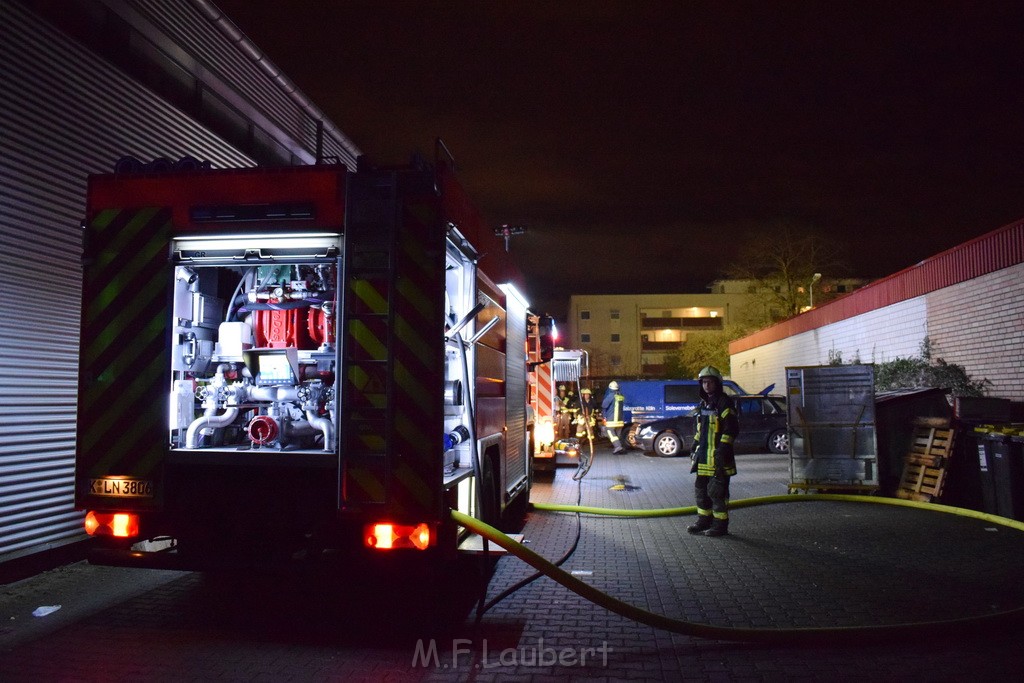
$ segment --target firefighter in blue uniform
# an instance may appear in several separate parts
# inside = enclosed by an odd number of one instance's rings
[[[698,374],[701,401],[696,410],[696,429],[691,456],[692,466],[691,471],[696,473],[695,494],[698,517],[696,523],[687,528],[688,533],[709,536],[722,536],[728,533],[728,506],[730,477],[736,474],[736,469],[733,444],[739,432],[739,427],[736,408],[731,398],[724,393],[721,372],[713,366],[707,366]]]
[[[620,431],[624,426],[624,405],[625,397],[619,390],[618,382],[613,380],[608,386],[612,393],[607,394],[602,405],[602,412],[605,422],[606,431],[613,447],[613,454],[621,454],[625,452],[621,439]]]

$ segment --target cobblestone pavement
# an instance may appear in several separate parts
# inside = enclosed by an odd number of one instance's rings
[[[950,627],[948,637],[863,644],[851,637],[814,647],[772,646],[704,640],[657,630],[628,620],[588,602],[543,577],[493,607],[475,624],[477,584],[471,571],[452,575],[442,605],[430,600],[438,579],[425,574],[397,589],[383,578],[358,578],[347,571],[224,576],[107,568],[76,564],[0,588],[0,681],[244,680],[347,681],[657,680],[686,681],[1004,680],[1024,670],[1021,627],[986,632]],[[572,545],[579,522],[581,542],[564,567],[595,587],[629,603],[677,619],[727,626],[775,628],[885,624],[980,615],[1024,605],[1020,568],[1024,536],[986,522],[918,510],[851,503],[798,502],[734,510],[729,537],[692,537],[684,531],[691,518],[626,519],[533,511],[523,532],[531,548],[554,560]],[[686,460],[650,458],[635,452],[616,457],[602,447],[588,476],[577,486],[569,468],[535,484],[536,501],[607,507],[641,509],[692,505],[692,480]],[[785,493],[788,477],[786,456],[741,455],[732,499]],[[487,592],[491,597],[532,573],[519,559],[499,559]],[[30,617],[35,606],[62,603],[62,609],[45,618]]]

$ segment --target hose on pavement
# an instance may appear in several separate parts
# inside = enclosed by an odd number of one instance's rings
[[[451,515],[457,523],[493,542],[560,584],[584,598],[621,616],[662,630],[700,638],[781,645],[800,645],[828,643],[870,642],[917,639],[965,633],[962,629],[978,629],[1017,624],[1024,620],[1024,607],[981,615],[946,620],[858,626],[777,628],[754,628],[719,626],[676,619],[640,608],[622,601],[587,584],[488,524],[453,509]],[[884,504],[922,509],[978,519],[1024,532],[1024,522],[967,509],[901,499],[843,494],[807,494],[770,496],[731,501],[729,507],[735,509],[780,503],[820,501]],[[654,518],[696,514],[696,507],[636,510],[536,503],[531,506],[536,510],[637,518]]]

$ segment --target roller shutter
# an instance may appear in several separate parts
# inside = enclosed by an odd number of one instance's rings
[[[85,48],[58,31],[16,1],[0,0],[0,25],[4,26],[4,38],[0,43],[0,132],[0,271],[6,290],[0,298],[0,562],[82,538],[80,514],[73,509],[74,440],[76,414],[77,362],[81,268],[80,223],[84,215],[86,178],[91,173],[110,171],[118,158],[127,154],[146,159],[189,155],[210,161],[216,166],[250,166],[250,159]]]

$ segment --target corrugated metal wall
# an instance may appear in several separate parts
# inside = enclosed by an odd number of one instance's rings
[[[318,120],[324,126],[322,154],[333,158],[353,169],[359,151],[254,44],[248,41],[211,0],[102,0],[126,15],[141,29],[152,26],[174,46],[166,48],[187,66],[191,56],[201,55],[199,77],[203,79],[205,89],[213,91],[243,112],[259,127],[270,124],[279,141],[287,138],[287,145],[300,163],[315,163]],[[144,20],[141,24],[124,8],[128,8]]]
[[[253,160],[77,42],[15,0],[0,0],[0,24],[4,27],[0,53],[0,269],[7,289],[0,298],[0,562],[81,538],[81,514],[73,510],[73,481],[80,287],[80,222],[84,216],[87,175],[112,170],[115,161],[128,153],[144,160],[189,155],[212,162],[216,166],[251,166]],[[211,51],[219,34],[193,3],[176,0],[172,3],[145,2],[154,17],[164,17],[164,24],[181,23],[180,36],[196,30],[206,42],[194,49]],[[256,103],[279,85],[252,77],[250,99]],[[239,60],[232,69],[259,71]],[[308,126],[292,117],[289,126]],[[222,50],[231,50],[225,37]]]

